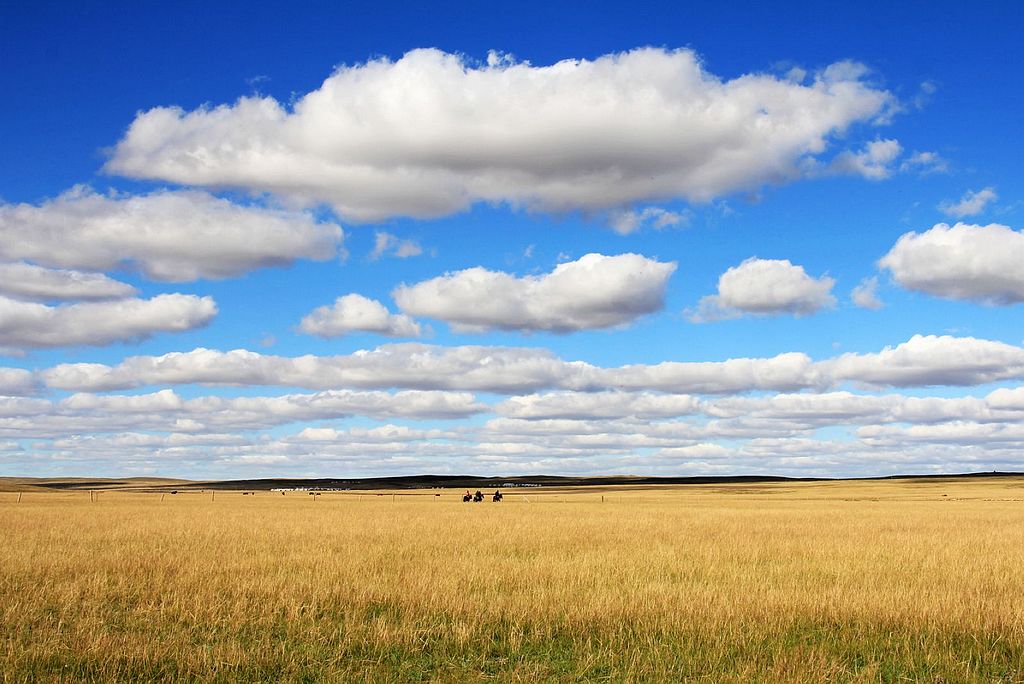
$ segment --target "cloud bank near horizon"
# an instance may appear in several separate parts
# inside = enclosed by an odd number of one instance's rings
[[[158,356],[134,356],[115,366],[92,363],[64,363],[38,372],[46,386],[58,390],[96,392],[132,389],[155,385],[256,385],[326,389],[343,387],[470,391],[511,394],[557,388],[587,392],[603,390],[654,391],[681,394],[729,394],[758,391],[822,390],[849,382],[876,388],[893,387],[973,386],[1024,379],[1024,347],[971,337],[916,335],[901,344],[872,353],[847,353],[817,362],[799,351],[766,358],[734,358],[722,361],[678,362],[601,367],[582,361],[566,361],[543,348],[476,346],[441,346],[410,342],[384,345],[348,355],[283,357],[243,350],[221,351],[201,348]]]

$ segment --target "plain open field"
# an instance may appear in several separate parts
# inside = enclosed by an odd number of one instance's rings
[[[511,491],[503,503],[462,504],[456,492],[346,493],[218,493],[45,492],[26,487],[0,494],[0,667],[4,681],[96,680],[437,681],[1024,681],[1024,479],[843,482],[566,491]]]

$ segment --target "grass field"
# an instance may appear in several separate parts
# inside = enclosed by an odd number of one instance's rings
[[[462,504],[455,492],[386,493],[242,494],[234,492],[166,494],[129,492],[45,492],[26,487],[0,494],[0,667],[4,681],[250,680],[255,681],[865,681],[1024,681],[1024,479],[846,482],[527,492],[528,499],[511,490],[503,503]]]

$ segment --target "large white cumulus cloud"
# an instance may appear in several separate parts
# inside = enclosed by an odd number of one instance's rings
[[[569,332],[586,329],[605,328],[628,323],[640,316],[662,309],[668,280],[676,268],[675,262],[660,262],[635,254],[612,256],[588,254],[575,261],[559,264],[549,275],[520,277],[476,267],[396,289],[393,295],[399,307],[408,314],[447,321],[458,331],[504,330]]]
[[[161,191],[139,196],[105,196],[83,187],[77,187],[40,205],[0,203],[0,259],[29,261],[47,267],[105,271],[125,267],[137,269],[151,279],[170,282],[233,277],[260,267],[286,265],[299,258],[322,260],[333,257],[343,237],[342,229],[332,223],[319,223],[308,213],[238,205],[200,191]]]
[[[144,339],[158,332],[182,332],[206,325],[218,312],[213,298],[179,294],[165,294],[149,299],[124,299],[107,302],[88,302],[53,306],[15,300],[0,296],[0,350],[17,350],[82,345],[103,345],[116,341]]]
[[[389,216],[436,217],[459,211],[478,201],[502,201],[544,210],[607,209],[664,197],[701,202],[729,193],[795,178],[827,147],[829,138],[856,123],[885,117],[893,103],[892,95],[865,82],[865,68],[849,62],[835,63],[804,84],[766,74],[752,74],[725,81],[706,71],[693,51],[645,48],[623,53],[540,66],[492,55],[487,65],[475,65],[460,56],[433,49],[412,50],[395,62],[385,59],[340,68],[319,87],[288,107],[269,97],[243,97],[234,104],[193,110],[162,106],[139,114],[115,149],[105,169],[113,173],[198,186],[246,188],[334,206],[339,215],[352,220],[379,220]]]
[[[849,380],[869,385],[884,386],[968,386],[1003,380],[1024,378],[1024,348],[1000,342],[969,337],[958,338],[950,336],[916,335],[907,341],[894,347],[887,347],[877,353],[863,354],[848,353],[821,363],[824,372],[836,381]]]
[[[951,227],[941,223],[922,233],[909,232],[900,237],[893,247],[879,262],[879,266],[890,271],[895,281],[906,288],[949,299],[974,300],[989,304],[1006,305],[1024,301],[1024,231],[1015,231],[1007,226],[996,224],[982,226],[959,223]]]

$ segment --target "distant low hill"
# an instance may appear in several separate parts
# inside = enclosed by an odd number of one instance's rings
[[[76,477],[54,478],[10,477],[0,477],[0,491],[23,491],[35,489],[64,490],[134,490],[143,489],[184,487],[194,483],[188,480],[168,478],[145,478],[141,477],[125,478],[96,478]]]

